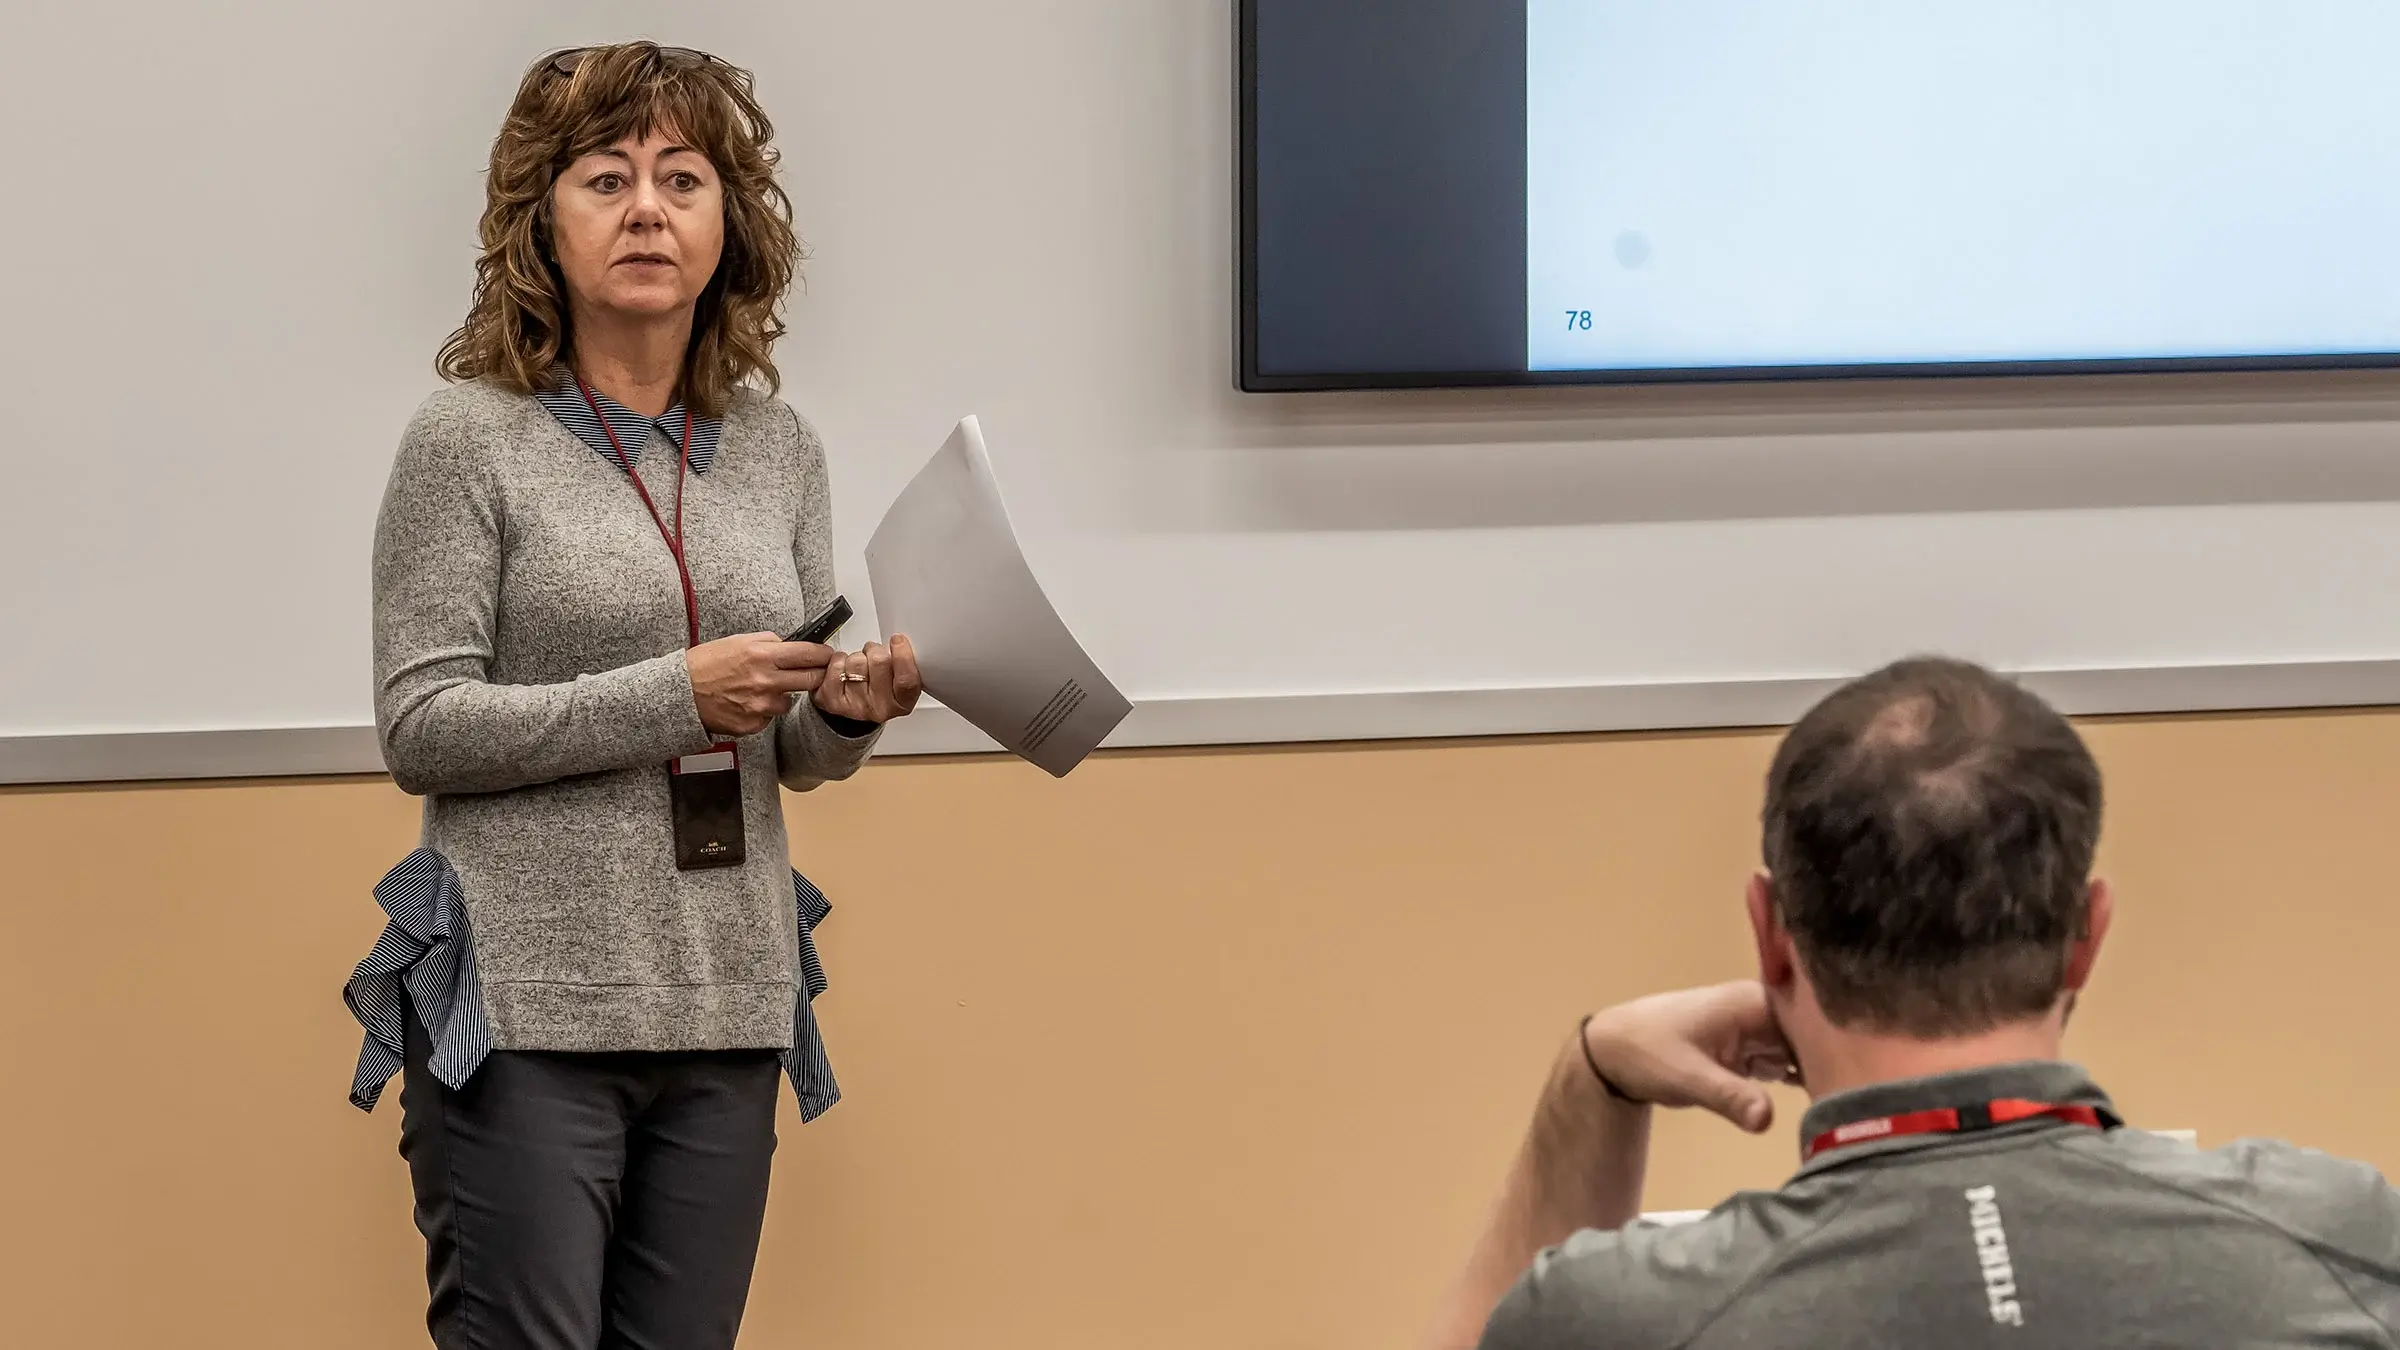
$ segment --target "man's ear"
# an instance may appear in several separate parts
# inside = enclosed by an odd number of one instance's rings
[[[1791,938],[1781,925],[1771,877],[1761,871],[1753,875],[1747,887],[1746,902],[1756,947],[1760,982],[1771,992],[1790,993],[1796,982],[1796,959]]]
[[[2085,923],[2083,935],[2070,946],[2062,987],[2071,995],[2080,992],[2089,980],[2101,945],[2113,919],[2113,892],[2105,879],[2095,878],[2088,882]]]

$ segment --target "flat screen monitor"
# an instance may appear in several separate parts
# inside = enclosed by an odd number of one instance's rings
[[[1240,9],[1240,385],[1256,390],[1894,375],[2400,365],[2400,4],[2392,0],[1243,0]]]

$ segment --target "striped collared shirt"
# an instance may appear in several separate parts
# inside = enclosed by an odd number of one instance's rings
[[[390,1078],[404,1068],[406,1019],[412,1016],[426,1029],[432,1049],[427,1066],[433,1077],[454,1090],[463,1086],[490,1054],[491,1044],[461,884],[446,856],[421,847],[402,860],[373,888],[377,903],[388,915],[386,928],[344,989],[344,999],[365,1033],[349,1096],[354,1107],[372,1112]],[[813,1121],[841,1097],[812,1006],[828,985],[812,934],[830,913],[830,903],[815,885],[795,869],[791,873],[799,936],[792,1038],[780,1059],[797,1097],[804,1122]]]
[[[580,384],[563,362],[552,368],[550,387],[536,391],[534,397],[570,432],[605,458],[630,472],[639,462],[654,430],[674,446],[682,438],[687,409],[680,400],[655,420],[627,408],[600,391]],[[690,444],[685,450],[693,473],[705,475],[713,463],[722,429],[720,418],[694,415],[691,419]],[[617,447],[621,444],[625,457],[620,459]]]

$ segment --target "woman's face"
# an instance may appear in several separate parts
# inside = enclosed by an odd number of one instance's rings
[[[671,130],[661,129],[638,141],[631,138],[573,161],[559,177],[552,191],[552,244],[574,309],[610,312],[624,316],[663,316],[690,309],[713,276],[722,255],[725,230],[723,188],[714,166],[705,155],[678,142]]]

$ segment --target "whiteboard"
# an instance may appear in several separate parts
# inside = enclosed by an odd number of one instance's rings
[[[2400,701],[2400,384],[2378,375],[1252,397],[1232,390],[1232,6],[1195,0],[870,5],[754,0],[665,12],[631,3],[167,4],[10,5],[0,20],[0,109],[39,146],[34,182],[0,218],[11,269],[0,342],[9,448],[0,530],[0,778],[372,768],[367,552],[395,441],[467,299],[483,157],[522,66],[546,47],[640,35],[707,48],[756,69],[812,256],[780,355],[790,399],[829,444],[844,587],[873,620],[860,549],[884,507],[961,414],[977,414],[1037,573],[1080,639],[1139,706],[1125,740],[1212,742],[1741,722],[1782,717],[1831,678],[1935,648],[2058,679],[2076,707],[2098,709]],[[898,750],[967,746],[938,714],[892,738]]]

